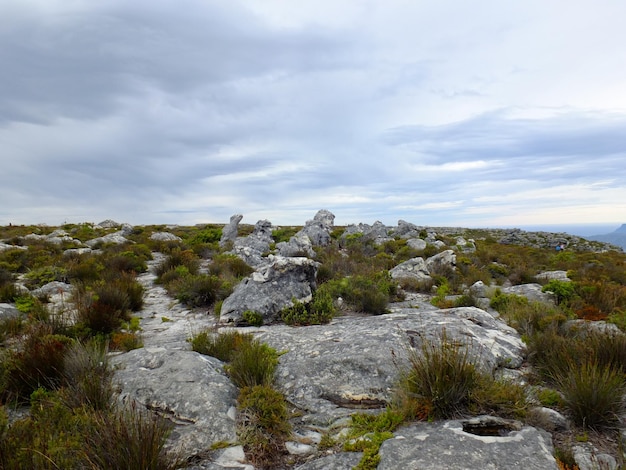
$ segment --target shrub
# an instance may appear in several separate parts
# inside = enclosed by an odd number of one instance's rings
[[[245,263],[242,259],[235,255],[227,254],[221,254],[214,257],[209,267],[209,273],[227,279],[241,279],[251,274],[253,270],[250,266]]]
[[[470,349],[448,341],[444,330],[439,339],[432,341],[424,341],[419,351],[409,349],[409,366],[407,370],[401,372],[398,397],[400,401],[407,399],[428,404],[435,418],[446,418],[454,416],[466,409],[470,402],[472,395],[479,383],[480,374],[470,359]],[[412,408],[403,403],[402,408]]]
[[[193,251],[189,250],[182,250],[178,248],[172,251],[161,263],[156,266],[155,273],[157,276],[157,282],[162,282],[161,277],[169,271],[174,270],[180,266],[184,266],[189,274],[197,274],[199,267],[199,260]]]
[[[263,325],[263,316],[258,312],[251,310],[247,310],[242,313],[242,317],[245,322],[252,326],[256,326],[258,327]]]
[[[124,289],[119,286],[112,284],[102,284],[94,287],[90,292],[83,287],[78,289],[76,294],[77,316],[78,321],[91,331],[97,333],[109,334],[120,327],[123,321],[128,321],[130,318],[130,299],[128,294]]]
[[[64,389],[62,394],[65,403],[72,408],[86,406],[93,410],[107,411],[112,408],[114,390],[112,382],[113,372],[108,363],[107,349],[104,343],[93,340],[85,344],[77,342],[68,350],[64,358],[63,377],[63,383]]]
[[[223,300],[232,292],[232,288],[230,284],[213,275],[197,274],[199,275],[190,275],[184,276],[170,284],[168,289],[174,294],[179,301],[191,307],[210,306],[218,300]]]
[[[171,423],[148,411],[139,409],[134,401],[126,408],[115,413],[99,413],[94,416],[94,425],[85,437],[86,451],[89,457],[89,461],[98,468],[122,470],[173,470],[183,464],[177,456],[166,451],[165,445],[172,428]]]
[[[252,387],[256,385],[270,385],[273,383],[275,370],[278,364],[278,353],[274,349],[267,345],[256,340],[254,340],[249,343],[243,343],[240,349],[235,352],[231,358],[230,363],[224,368],[235,385],[241,388],[248,387]]]
[[[187,340],[191,343],[192,350],[197,352],[217,358],[224,362],[230,362],[234,355],[236,353],[244,347],[248,347],[253,340],[252,335],[239,333],[238,331],[229,331],[222,333],[212,333],[208,331],[204,331]]]
[[[624,411],[623,396],[626,392],[626,384],[623,373],[609,366],[602,366],[592,360],[586,360],[581,363],[575,362],[569,362],[567,370],[555,377],[563,394],[563,402],[565,407],[570,413],[575,422],[581,426],[596,429],[606,428],[619,422],[619,417]]]
[[[285,442],[291,435],[291,428],[287,406],[284,395],[265,384],[242,388],[238,400],[238,418],[237,435],[249,460],[256,466],[263,468],[269,465],[276,465],[280,458],[285,452]]]
[[[143,347],[143,343],[140,335],[135,332],[121,332],[117,331],[112,333],[110,338],[109,349],[116,351],[124,351],[126,352]]]
[[[547,284],[542,287],[542,292],[551,292],[555,294],[556,298],[556,303],[558,304],[569,301],[576,293],[575,284],[569,281],[563,281],[552,279]]]
[[[29,398],[31,393],[41,387],[52,390],[58,388],[63,376],[64,356],[72,340],[64,336],[51,334],[50,328],[45,325],[38,324],[31,327],[22,342],[19,349],[4,352],[5,357],[0,362],[0,396],[4,396],[8,400],[23,402]]]

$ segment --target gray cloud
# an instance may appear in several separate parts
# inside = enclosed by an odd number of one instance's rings
[[[115,0],[101,3],[23,0],[7,1],[0,22],[0,62],[9,65],[0,71],[0,182],[2,203],[0,223],[117,218],[135,223],[225,221],[236,211],[249,218],[270,217],[278,223],[302,223],[322,207],[335,211],[340,222],[408,220],[443,225],[508,223],[510,213],[526,224],[591,218],[598,222],[619,221],[624,217],[626,125],[626,70],[617,59],[601,61],[617,52],[606,47],[626,39],[618,18],[624,7],[612,1],[590,13],[572,7],[566,19],[540,2],[494,7],[482,1],[471,7],[453,0],[426,6],[407,1],[365,8],[360,2],[291,4],[269,0],[260,7],[241,2],[186,0],[177,3]],[[578,33],[579,26],[593,20],[594,26],[583,39]]]

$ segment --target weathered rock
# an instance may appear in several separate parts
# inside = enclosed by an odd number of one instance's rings
[[[263,255],[267,254],[273,241],[272,234],[272,225],[270,221],[266,220],[260,220],[255,225],[254,231],[246,237],[240,237],[235,240],[232,252],[241,258],[249,265],[253,267],[258,267],[266,264],[267,260]]]
[[[276,245],[276,248],[280,256],[289,257],[299,257],[304,256],[312,258],[316,256],[315,255],[310,238],[302,232],[298,232],[296,235],[292,236],[288,242],[281,242]]]
[[[28,247],[16,245],[8,244],[1,242],[0,243],[0,252],[7,250],[14,249],[26,250],[29,248]]]
[[[287,351],[281,356],[277,372],[277,383],[289,401],[307,412],[301,419],[315,424],[327,423],[351,413],[353,408],[366,406],[381,407],[387,403],[398,376],[397,364],[403,361],[408,347],[419,349],[422,341],[440,341],[443,329],[448,340],[467,345],[472,358],[484,369],[493,370],[499,367],[517,369],[523,362],[524,346],[517,332],[486,312],[474,307],[465,307],[456,309],[425,311],[414,308],[398,309],[397,313],[370,317],[338,317],[329,324],[297,328],[280,325],[259,328],[257,337],[279,351]]]
[[[331,240],[330,232],[332,233],[335,216],[329,210],[321,210],[316,213],[313,219],[306,222],[304,228],[298,233],[308,236],[313,246],[325,246],[329,244]]]
[[[34,297],[45,297],[60,294],[66,295],[72,293],[75,288],[73,285],[66,283],[58,281],[52,281],[30,292]]]
[[[122,230],[114,233],[108,234],[101,237],[98,237],[94,239],[86,241],[85,244],[91,248],[95,247],[96,245],[103,244],[122,244],[130,242],[125,236]]]
[[[427,246],[427,242],[424,240],[420,238],[411,238],[407,240],[407,245],[411,248],[419,251],[424,250]]]
[[[80,255],[92,252],[92,248],[72,248],[70,249],[64,250],[63,255],[66,256]]]
[[[125,402],[136,401],[171,421],[175,426],[169,439],[170,447],[180,448],[184,455],[190,456],[210,449],[212,444],[219,441],[235,442],[235,412],[237,389],[223,372],[223,363],[217,359],[190,351],[140,348],[115,357],[111,361],[116,368],[115,380],[119,382],[121,387],[120,399]]]
[[[571,282],[566,272],[568,271],[558,270],[556,271],[548,271],[540,273],[535,276],[536,279],[545,280],[557,280],[565,282]]]
[[[456,253],[452,250],[445,250],[431,257],[426,260],[426,265],[428,270],[430,274],[437,273],[444,273],[450,270],[454,270],[456,267]]]
[[[298,470],[350,470],[356,467],[363,456],[363,452],[343,452],[341,453],[333,454],[312,460],[302,465],[295,467]]]
[[[503,436],[481,436],[463,430],[468,421],[453,421],[429,423],[420,422],[396,431],[394,438],[382,443],[379,453],[381,459],[377,470],[417,469],[432,470],[444,470],[507,469],[516,468],[520,469],[557,470],[557,464],[552,454],[553,450],[550,434],[528,426],[520,427],[518,431],[515,426]],[[496,419],[496,423],[502,422]]]
[[[419,281],[426,281],[432,278],[431,277],[425,262],[423,258],[417,257],[406,261],[396,266],[389,271],[390,274],[393,279],[400,279],[404,278],[415,279]]]
[[[179,237],[169,232],[154,232],[150,237],[151,240],[168,242],[173,241],[181,241],[183,240]]]
[[[407,222],[403,220],[399,220],[397,227],[393,228],[393,234],[402,238],[408,239],[413,238],[419,238],[419,234],[420,230],[417,226],[411,223]]]
[[[530,301],[533,301],[547,303],[554,303],[554,295],[547,292],[542,292],[542,288],[541,284],[531,283],[530,284],[514,285],[516,286],[505,287],[501,289],[503,293],[509,294],[513,294],[525,297]]]
[[[580,470],[617,470],[619,467],[615,458],[608,454],[598,451],[595,447],[590,444],[579,444],[572,447],[574,458],[579,469]]]
[[[534,407],[529,410],[529,416],[531,416],[534,424],[549,432],[558,431],[564,431],[570,428],[569,421],[564,415],[553,409],[545,407]]]
[[[15,318],[19,317],[21,314],[17,308],[13,304],[5,303],[0,303],[0,320]]]
[[[96,225],[96,228],[101,228],[106,229],[113,228],[117,228],[121,226],[121,224],[115,221],[110,219],[106,219]]]
[[[238,233],[238,226],[242,219],[243,219],[243,215],[239,214],[235,214],[230,217],[229,223],[223,227],[222,232],[221,238],[219,242],[219,246],[223,247],[230,242],[234,242],[236,240]]]
[[[271,323],[282,309],[293,305],[294,298],[300,302],[307,303],[312,299],[312,293],[316,286],[316,277],[319,263],[303,257],[292,258],[270,255],[267,264],[237,285],[233,293],[223,302],[220,317],[220,322],[240,322],[244,311],[253,310],[261,314],[265,322]]]
[[[460,252],[465,253],[474,253],[476,250],[476,246],[474,240],[466,240],[465,238],[461,237],[457,237],[456,240],[456,247]]]

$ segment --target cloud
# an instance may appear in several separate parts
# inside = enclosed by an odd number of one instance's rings
[[[113,218],[134,223],[174,223],[221,222],[237,211],[248,219],[269,218],[277,223],[302,223],[323,207],[337,213],[337,223],[407,220],[432,225],[487,224],[517,218],[537,223],[563,217],[620,222],[625,188],[626,69],[618,45],[626,39],[621,23],[626,8],[622,2],[604,0],[591,11],[572,4],[566,11],[535,0],[521,4],[468,3],[450,0],[434,3],[395,1],[389,3],[268,0],[262,3],[183,0],[179,2],[56,0],[7,0],[3,6],[4,21],[0,26],[0,61],[11,65],[0,70],[0,144],[2,201],[0,223],[80,221]]]

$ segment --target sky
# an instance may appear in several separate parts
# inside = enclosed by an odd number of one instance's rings
[[[486,227],[573,224],[620,225],[626,221],[626,5],[623,0],[472,0],[330,0],[105,0],[0,0],[0,225],[42,223],[54,225],[111,219],[132,224],[190,224],[227,222],[232,214],[244,214],[243,224],[266,218],[275,224],[303,224],[323,208],[335,213],[335,225],[381,222],[393,226],[401,219],[420,225]]]

